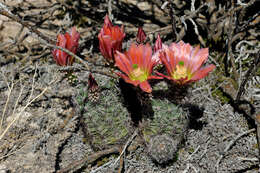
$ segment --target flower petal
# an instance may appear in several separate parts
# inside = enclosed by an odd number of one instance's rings
[[[147,69],[148,73],[151,74],[155,63],[152,60],[152,50],[151,46],[147,43],[144,47],[143,49],[143,53],[142,64],[144,65],[142,65],[144,69]]]
[[[162,49],[162,41],[160,37],[160,34],[158,34],[157,37],[157,39],[154,46],[154,52],[156,52],[161,49]]]
[[[157,72],[155,72],[156,74],[170,80],[172,80],[174,79],[169,76],[167,76],[161,73]]]
[[[167,48],[162,51],[160,51],[160,58],[163,63],[166,67],[168,74],[171,75],[175,68],[176,64],[176,59],[174,55],[174,52],[172,51],[168,48]]]
[[[131,63],[125,54],[121,53],[118,50],[115,55],[115,63],[116,61],[115,65],[126,74],[129,75],[132,70],[132,65]]]
[[[192,60],[191,71],[192,73],[198,70],[202,65],[204,63],[207,61],[209,53],[208,50],[208,48],[204,48],[202,49],[201,49],[196,53],[194,57],[192,57],[193,62]]]
[[[215,70],[215,65],[212,65],[212,64],[208,66],[200,69],[201,70],[196,71],[192,78],[191,77],[191,81],[197,81],[203,78],[208,75],[208,73],[212,71],[214,68]]]
[[[77,50],[78,46],[78,41],[80,37],[80,34],[76,31],[76,27],[72,27],[69,33],[67,33],[69,32],[65,33],[65,36],[67,40],[66,44],[66,48],[75,54]]]
[[[160,51],[160,50],[156,52],[152,55],[152,60],[155,65],[160,64],[162,63],[159,57]]]
[[[142,81],[144,82],[140,83],[140,85],[139,85],[142,90],[148,93],[151,93],[152,91],[152,89],[150,85],[147,81]]]
[[[101,52],[101,53],[105,58],[109,60],[109,61],[113,59],[113,53],[111,37],[108,35],[103,36],[100,34],[98,35],[99,43],[99,48]]]
[[[153,65],[162,64],[162,62],[160,58],[160,52],[163,51],[168,48],[168,46],[164,44],[163,43],[161,48],[162,49],[160,49],[156,51],[155,52],[152,56],[152,62],[155,64]],[[154,48],[155,50],[155,47]]]
[[[138,47],[136,44],[132,43],[127,53],[128,56],[132,64],[136,64],[140,65],[142,61],[141,58],[142,60],[142,49],[139,49],[144,45],[140,44]]]
[[[150,76],[149,75],[148,80],[153,79],[163,79],[163,77],[159,76]]]
[[[104,21],[104,25],[109,26],[107,27],[112,27],[113,26],[111,21],[110,20],[108,15],[106,15]]]
[[[68,54],[65,52],[58,49],[53,51],[54,59],[58,65],[62,66],[66,66],[67,64]],[[62,34],[58,34],[57,41],[56,45],[62,47],[62,48],[66,48],[66,44],[67,40],[65,36]]]
[[[137,81],[134,81],[132,80],[127,76],[121,73],[116,73],[117,75],[124,79],[125,82],[132,84],[135,86],[139,86],[137,85],[141,82]]]

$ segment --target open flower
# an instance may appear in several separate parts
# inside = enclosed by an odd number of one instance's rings
[[[67,49],[75,54],[77,50],[78,46],[78,42],[80,35],[76,30],[76,28],[74,27],[70,30],[69,34],[67,31],[64,35],[62,34],[58,34],[57,38],[57,42],[56,45],[61,47]],[[74,58],[63,51],[58,49],[54,49],[52,52],[54,59],[58,65],[63,66],[72,65],[74,61]]]
[[[166,76],[162,74],[158,73],[159,74],[164,77],[177,83],[178,84],[182,85],[197,81],[203,78],[208,75],[208,73],[214,69],[216,65],[209,65],[205,67],[200,67],[207,61],[208,57],[208,48],[202,48],[201,50],[199,46],[198,46],[194,48],[189,44],[187,44],[182,41],[178,42],[180,43],[173,43],[167,48],[166,48],[162,51],[161,51],[159,56],[162,62],[165,66],[167,70],[169,76]]]
[[[117,51],[121,51],[122,47],[122,43],[125,36],[123,26],[119,27],[120,26],[113,26],[107,14],[104,21],[104,25],[103,27],[98,35],[99,43],[99,48],[101,52],[102,55],[110,62],[114,62],[114,53]]]
[[[147,80],[152,79],[161,79],[161,77],[151,75],[153,68],[155,64],[152,60],[152,49],[150,45],[149,44],[143,45],[144,44],[137,45],[133,43],[130,47],[128,51],[129,52],[124,53],[124,54],[117,51],[116,55],[115,56],[116,65],[124,74],[120,73],[116,73],[125,80],[125,82],[138,86],[144,91],[148,93],[152,93],[152,89],[150,85]]]

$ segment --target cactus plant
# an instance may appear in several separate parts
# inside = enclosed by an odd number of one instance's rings
[[[153,118],[146,120],[143,130],[143,135],[144,139],[148,145],[148,152],[152,159],[159,163],[165,163],[173,159],[176,155],[179,147],[181,143],[184,138],[189,123],[189,119],[187,113],[180,107],[171,102],[166,98],[159,98],[153,97],[151,101],[152,106],[154,113]],[[155,93],[159,88],[165,88],[166,85],[165,82],[160,82],[154,89]]]
[[[131,133],[133,122],[132,111],[137,111],[130,109],[125,105],[131,103],[122,100],[132,100],[121,92],[124,92],[117,86],[115,81],[107,80],[95,77],[97,81],[102,81],[103,83],[99,85],[101,87],[99,101],[97,102],[91,102],[91,100],[86,100],[84,108],[85,110],[84,117],[89,137],[90,135],[89,142],[97,148],[102,149],[106,148],[110,145],[125,143]],[[151,111],[151,116],[144,116],[139,120],[140,124],[138,126],[146,145],[152,159],[159,163],[164,163],[175,158],[178,146],[182,140],[188,125],[188,121],[187,114],[180,108],[166,98],[155,97],[148,97]],[[165,82],[161,82],[153,88],[155,92],[162,89],[162,93],[166,90],[165,86],[167,86]],[[140,109],[147,109],[142,103]],[[143,110],[139,113],[145,114]],[[130,92],[129,89],[125,90]]]
[[[92,144],[97,148],[101,149],[105,148],[109,145],[117,144],[126,141],[127,137],[129,133],[128,127],[129,121],[129,114],[126,109],[123,105],[120,98],[120,92],[119,88],[114,85],[114,81],[107,80],[98,76],[95,80],[104,82],[102,83],[99,99],[97,102],[92,102],[91,100],[87,99],[84,107],[85,111],[84,115],[83,115],[88,132],[90,136],[89,141],[90,139]]]
[[[178,144],[178,142],[179,141],[175,140],[169,136],[164,134],[165,135],[158,135],[153,137],[150,142],[148,148],[148,152],[149,154],[152,158],[154,160],[158,163],[161,164],[169,162],[169,161],[174,159],[175,156],[177,156]]]

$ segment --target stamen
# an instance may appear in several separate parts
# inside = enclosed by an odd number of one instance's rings
[[[184,66],[180,64],[178,66],[177,64],[175,71],[174,70],[172,77],[173,75],[173,78],[177,80],[182,78],[186,78],[188,75],[188,69]],[[179,64],[181,62],[180,60]]]
[[[147,78],[147,74],[145,73],[146,72],[141,69],[142,68],[135,67],[137,68],[132,67],[135,69],[131,72],[131,80],[135,80],[133,81],[138,80],[141,82],[145,81]]]

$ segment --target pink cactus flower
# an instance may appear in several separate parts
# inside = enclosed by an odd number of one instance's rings
[[[194,48],[189,44],[187,44],[182,41],[178,42],[180,43],[173,43],[167,48],[166,48],[162,51],[161,51],[159,56],[162,62],[165,66],[167,70],[169,76],[164,75],[160,73],[156,73],[158,74],[170,80],[171,80],[180,85],[182,85],[197,81],[203,78],[208,75],[208,73],[215,69],[215,65],[212,64],[205,67],[201,66],[207,61],[209,53],[207,48],[202,48],[201,50],[199,46],[198,46]]]
[[[78,46],[78,42],[79,40],[80,34],[77,32],[75,27],[72,27],[69,33],[67,31],[64,35],[62,34],[58,34],[57,38],[57,42],[56,45],[61,47],[67,49],[75,54],[76,54]],[[65,52],[58,49],[54,49],[52,52],[54,59],[58,65],[63,66],[72,65],[74,61],[74,57],[71,56],[66,53]]]
[[[104,25],[99,34],[98,33],[99,44],[99,48],[101,52],[101,53],[106,60],[111,63],[112,62],[114,62],[114,55],[116,51],[121,51],[122,47],[122,43],[125,36],[124,30],[123,26],[119,27],[120,26],[113,26],[108,16],[107,14],[104,20]]]
[[[156,76],[152,76],[152,71],[155,64],[152,60],[152,49],[150,45],[149,44],[143,45],[144,44],[137,45],[133,43],[130,47],[128,51],[129,52],[123,53],[117,52],[115,56],[116,66],[125,74],[121,73],[116,73],[125,80],[125,82],[132,84],[135,86],[139,86],[144,92],[151,93],[152,89],[149,83],[148,82],[149,79],[162,79],[162,77]]]

